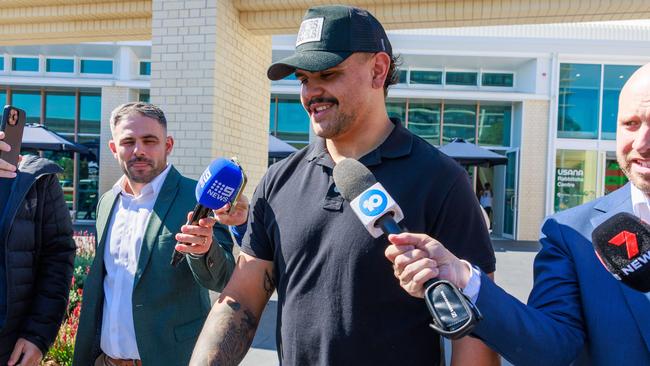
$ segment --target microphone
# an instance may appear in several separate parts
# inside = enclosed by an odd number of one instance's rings
[[[403,212],[399,206],[365,166],[356,160],[352,159],[345,159],[335,165],[333,172],[333,179],[341,194],[350,204],[351,208],[371,235],[376,239],[383,234],[400,234],[402,230],[397,223],[404,218]]]
[[[230,160],[223,158],[217,158],[205,169],[196,185],[195,194],[197,202],[191,217],[187,224],[197,224],[199,220],[208,216],[212,210],[218,209],[230,202],[232,211],[236,202],[245,187],[247,179],[241,167],[238,163],[235,158]],[[175,250],[171,261],[171,265],[176,266],[181,262],[184,257],[184,253]]]
[[[333,178],[336,186],[345,200],[349,202],[352,210],[364,226],[373,237],[377,238],[383,234],[397,234],[405,232],[398,223],[404,218],[404,214],[396,202],[376,179],[370,170],[355,159],[346,158],[335,165],[333,172]],[[475,325],[482,317],[479,311],[459,289],[450,282],[435,278],[428,280],[425,284],[425,300],[428,308],[433,318],[433,322],[430,326],[440,334],[451,339],[458,339],[471,332]]]
[[[650,292],[650,226],[639,218],[629,213],[621,212],[611,217],[595,228],[592,234],[592,242],[598,258],[608,271],[618,280],[637,291]]]

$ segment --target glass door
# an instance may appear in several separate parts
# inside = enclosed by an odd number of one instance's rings
[[[624,173],[622,172],[618,163],[616,159],[616,152],[607,152],[605,160],[604,183],[604,188],[603,192],[605,196],[606,195],[616,190],[626,184],[628,180]]]
[[[504,215],[503,236],[514,239],[516,238],[517,211],[518,203],[518,196],[517,192],[518,182],[518,167],[519,149],[506,151],[506,156],[508,159],[506,170],[505,194],[504,201]]]

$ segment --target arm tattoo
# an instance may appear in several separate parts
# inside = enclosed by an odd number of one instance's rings
[[[276,286],[275,281],[274,275],[268,272],[270,271],[265,271],[264,276],[264,281],[263,283],[264,289],[269,297],[273,294],[274,291]]]
[[[190,365],[234,366],[239,364],[246,354],[252,343],[258,323],[253,313],[234,300],[219,300],[219,304],[215,304],[207,319],[194,349]]]

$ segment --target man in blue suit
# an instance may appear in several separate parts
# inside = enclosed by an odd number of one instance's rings
[[[617,128],[617,159],[630,183],[607,196],[549,217],[542,226],[541,249],[535,260],[534,285],[526,306],[500,288],[476,267],[458,259],[434,239],[420,234],[402,234],[388,238],[393,243],[384,253],[394,264],[395,273],[404,289],[414,296],[422,297],[423,285],[430,278],[436,277],[449,280],[463,290],[479,308],[485,318],[474,329],[474,334],[507,359],[517,365],[615,365],[650,365],[650,293],[642,293],[627,287],[614,279],[599,262],[592,247],[591,234],[595,227],[616,213],[629,212],[650,223],[650,63],[633,73],[621,92]]]

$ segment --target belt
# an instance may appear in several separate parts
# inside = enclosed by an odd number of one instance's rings
[[[142,366],[142,364],[141,360],[134,360],[116,359],[112,358],[107,355],[105,357],[109,364],[115,366]]]

